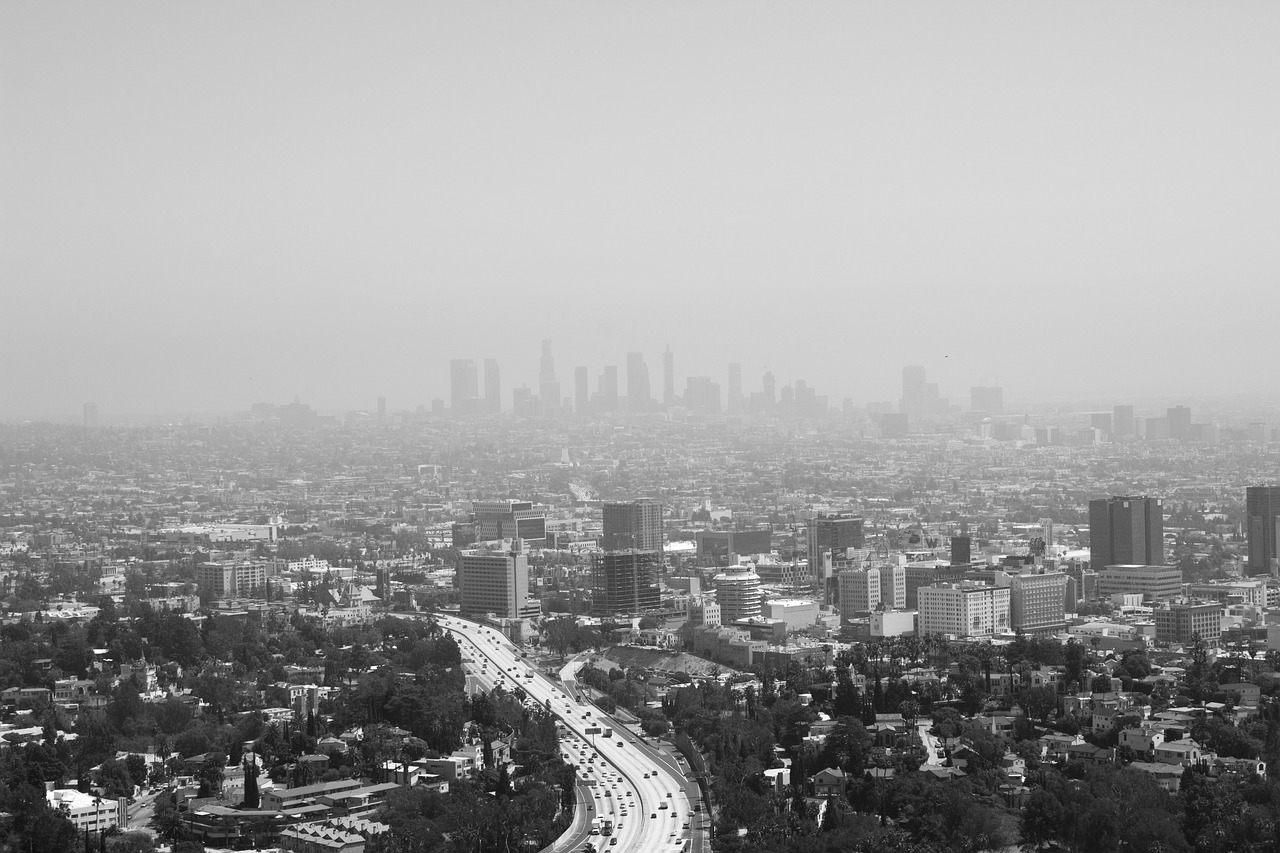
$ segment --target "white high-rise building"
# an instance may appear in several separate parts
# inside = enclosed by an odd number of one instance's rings
[[[887,610],[899,610],[906,607],[906,570],[904,566],[887,565],[874,568],[841,571],[838,576],[840,612],[846,618],[855,613],[869,612],[881,606]]]
[[[987,636],[1010,630],[1010,587],[949,584],[940,585],[921,587],[918,591],[919,612],[918,629],[921,634],[935,633],[957,637]]]
[[[727,568],[713,578],[717,601],[720,607],[722,624],[726,624],[743,619],[761,616],[762,602],[760,590],[760,579],[751,566],[738,565]]]
[[[841,571],[838,576],[840,608],[842,617],[846,619],[856,613],[864,613],[873,610],[881,601],[881,571],[876,568],[863,570],[859,569]]]
[[[479,616],[491,613],[504,618],[520,618],[540,615],[540,602],[529,598],[527,557],[522,553],[522,544],[517,539],[511,551],[463,551],[458,557],[456,583],[460,593],[461,614],[466,617]]]

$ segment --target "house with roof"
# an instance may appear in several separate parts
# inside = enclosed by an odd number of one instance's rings
[[[824,797],[842,796],[846,790],[851,779],[850,775],[838,768],[827,768],[810,777],[809,781],[813,788],[815,796]]]
[[[1183,768],[1174,765],[1158,762],[1135,761],[1126,766],[1132,769],[1144,773],[1153,779],[1158,786],[1171,793],[1178,793]]]
[[[1194,740],[1187,739],[1165,742],[1153,747],[1152,755],[1154,762],[1184,766],[1192,766],[1210,762],[1217,757],[1212,751],[1206,749]]]

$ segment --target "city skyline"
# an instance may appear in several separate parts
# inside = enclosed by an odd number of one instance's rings
[[[562,394],[574,365],[625,364],[625,353],[643,350],[654,390],[662,345],[671,344],[682,376],[713,376],[725,390],[724,364],[742,363],[745,386],[767,368],[781,380],[802,378],[834,399],[895,400],[901,364],[921,364],[954,401],[971,387],[1004,386],[1008,406],[1027,399],[1274,394],[1268,374],[1270,322],[1280,304],[1276,209],[1280,133],[1269,82],[1280,77],[1280,56],[1271,43],[1280,8],[1244,3],[1235,16],[1192,5],[1153,15],[1142,9],[929,4],[812,7],[722,5],[647,10],[548,3],[490,14],[483,4],[389,5],[385,17],[327,4],[253,6],[229,18],[214,4],[118,5],[11,3],[0,10],[0,105],[9,119],[0,132],[0,271],[10,323],[0,341],[0,420],[78,416],[84,401],[98,401],[105,423],[120,413],[230,411],[251,401],[304,399],[323,409],[424,404],[448,391],[448,360],[469,354],[501,364],[505,388],[537,387],[538,341],[553,338]],[[1134,320],[1159,315],[1159,359]],[[1205,322],[1218,307],[1231,321]]]

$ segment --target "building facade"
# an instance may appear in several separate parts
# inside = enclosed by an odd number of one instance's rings
[[[602,507],[603,532],[601,546],[606,551],[634,549],[662,553],[664,549],[663,506],[657,500],[643,499],[623,502],[603,502]]]
[[[546,514],[544,509],[538,509],[529,501],[506,500],[502,501],[478,501],[473,503],[472,509],[477,541],[493,541],[509,539],[519,539],[531,545],[543,545],[546,537]]]
[[[458,558],[456,580],[460,595],[461,616],[474,617],[492,613],[503,618],[523,618],[531,615],[530,610],[528,568],[526,555],[517,550],[507,551],[463,551]]]
[[[726,624],[748,618],[760,617],[762,610],[762,603],[760,589],[760,578],[750,566],[735,566],[727,568],[713,578],[717,602],[720,606],[722,622]]]
[[[1095,570],[1112,565],[1161,565],[1165,563],[1163,547],[1163,512],[1162,499],[1147,497],[1123,496],[1091,500],[1089,504],[1091,565]]]
[[[1156,632],[1155,636],[1156,642],[1190,644],[1197,633],[1208,646],[1216,646],[1221,636],[1221,626],[1223,607],[1220,603],[1188,600],[1168,601],[1153,611]]]
[[[957,637],[980,637],[1008,631],[1010,627],[1010,589],[1006,587],[943,584],[935,586],[921,587],[918,591],[919,602],[918,629],[921,634],[935,633]]]
[[[1062,631],[1065,627],[1065,602],[1068,577],[1064,572],[1048,572],[1041,574],[1024,574],[1013,576],[1010,580],[1010,612],[1012,629],[1029,633],[1045,633]]]
[[[1098,572],[1098,594],[1104,598],[1118,594],[1142,593],[1144,601],[1157,601],[1175,598],[1182,593],[1182,573],[1180,568],[1160,565],[1108,565]]]
[[[1246,488],[1246,499],[1248,558],[1247,573],[1252,576],[1277,575],[1277,527],[1280,522],[1280,486],[1257,486]]]
[[[635,549],[601,551],[592,555],[592,614],[599,616],[637,615],[658,609],[661,603],[660,576],[662,555],[660,551]]]
[[[267,582],[267,564],[254,562],[236,563],[206,562],[198,564],[196,571],[197,586],[203,595],[218,598],[248,597],[255,589],[262,590]]]

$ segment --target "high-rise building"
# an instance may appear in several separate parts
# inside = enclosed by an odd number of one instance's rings
[[[691,376],[686,379],[685,405],[691,413],[705,415],[719,415],[722,410],[719,384],[706,377]]]
[[[1135,436],[1134,406],[1128,405],[1118,405],[1113,407],[1112,418],[1112,435],[1117,436]]]
[[[1004,587],[963,584],[942,584],[919,589],[918,633],[948,635],[958,638],[991,635],[1008,631],[1010,624],[1010,588]]]
[[[766,371],[762,378],[762,391],[765,410],[771,411],[776,408],[777,403],[776,390],[776,380],[774,374],[770,371]]]
[[[657,500],[643,499],[623,502],[614,501],[602,503],[603,531],[601,546],[606,551],[633,549],[662,553],[664,549],[663,506]]]
[[[1096,570],[1113,565],[1164,565],[1163,539],[1164,532],[1162,500],[1150,497],[1124,496],[1090,500],[1089,507],[1091,566]]]
[[[510,551],[493,551],[473,550],[461,552],[458,557],[456,584],[459,590],[461,613],[464,617],[474,617],[492,613],[501,618],[519,618],[536,616],[539,609],[537,602],[530,599],[527,558],[517,540]]]
[[[1246,501],[1248,556],[1247,573],[1252,576],[1280,574],[1277,551],[1278,531],[1280,524],[1280,486],[1256,486],[1246,488]]]
[[[377,399],[377,414],[378,420],[382,421],[386,419],[387,413],[387,402],[385,396],[379,396]]]
[[[971,411],[982,412],[993,415],[1003,413],[1003,388],[995,386],[972,386],[971,391]]]
[[[628,408],[631,413],[640,413],[649,411],[652,407],[652,400],[649,371],[642,352],[629,352],[627,358],[627,388]]]
[[[488,414],[500,414],[502,409],[501,402],[501,382],[499,365],[496,359],[486,358],[484,364],[485,386],[485,407]]]
[[[554,414],[561,409],[560,386],[557,380],[552,352],[552,341],[545,338],[542,342],[542,349],[539,374],[539,401],[544,413],[549,414]]]
[[[538,412],[532,389],[523,385],[512,390],[513,415],[518,418],[535,417]]]
[[[661,605],[660,584],[661,552],[653,550],[623,549],[598,552],[592,555],[592,614],[600,616],[637,615],[658,609]]]
[[[950,562],[952,565],[963,564],[969,564],[971,561],[971,537],[967,535],[953,535],[950,540]]]
[[[598,381],[597,399],[595,408],[597,412],[611,413],[617,411],[619,395],[618,388],[618,368],[612,365],[604,367]]]
[[[1192,438],[1191,411],[1189,407],[1179,406],[1167,409],[1168,430],[1170,439],[1187,440]]]
[[[674,357],[669,345],[665,349],[663,359],[663,405],[669,407],[676,405],[677,401],[675,389],[674,366]]]
[[[762,602],[760,588],[760,579],[751,566],[740,565],[727,568],[713,577],[717,602],[720,606],[722,623],[727,624],[743,619],[761,616]]]
[[[1158,601],[1178,597],[1182,591],[1182,572],[1178,567],[1159,565],[1110,565],[1097,570],[1098,580],[1098,595],[1104,598],[1118,594],[1142,594],[1145,601]]]
[[[870,569],[846,569],[838,573],[839,604],[841,617],[846,621],[855,614],[871,612],[881,601],[881,583],[880,570],[876,568]]]
[[[926,391],[926,378],[925,367],[918,365],[911,365],[903,368],[902,375],[902,390],[899,411],[910,415],[921,415],[926,413],[925,405]]]
[[[94,402],[86,402],[83,406],[83,425],[87,428],[95,428],[98,424],[98,405]]]
[[[1064,572],[1047,572],[1042,574],[1022,574],[1013,576],[1010,580],[1010,596],[1011,626],[1015,631],[1020,630],[1027,633],[1050,633],[1065,630],[1065,608],[1067,576]]]
[[[456,416],[474,413],[478,396],[478,376],[475,361],[470,359],[455,359],[451,361],[450,405],[452,413]]]
[[[496,501],[477,501],[472,503],[472,516],[478,541],[488,541],[521,539],[526,543],[542,545],[546,538],[546,514],[544,509],[535,508],[532,502],[511,500]]]
[[[740,363],[730,363],[728,369],[728,415],[741,415],[744,407],[744,401],[742,387],[742,369]]]
[[[589,382],[588,367],[579,365],[575,370],[575,413],[580,417],[588,414],[590,409],[589,394]]]
[[[863,527],[864,519],[852,512],[835,512],[831,513],[820,513],[813,518],[809,526],[808,541],[809,569],[813,581],[824,601],[829,604],[838,593],[834,570],[847,559],[848,548],[862,548],[864,543]]]

